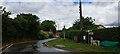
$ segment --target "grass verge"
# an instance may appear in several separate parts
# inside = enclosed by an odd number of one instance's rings
[[[50,46],[54,46],[53,47],[56,45],[61,44],[65,46],[63,49],[66,50],[77,52],[111,52],[111,50],[104,48],[103,48],[99,46],[93,46],[89,44],[81,43],[76,43],[72,40],[68,39],[66,39],[65,43],[64,40],[58,39],[54,39],[56,40],[53,40],[46,43]]]

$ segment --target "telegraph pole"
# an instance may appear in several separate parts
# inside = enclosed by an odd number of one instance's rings
[[[64,39],[64,43],[65,41],[65,24],[64,27],[64,38],[63,36]]]
[[[82,7],[81,0],[79,0],[79,7],[80,19],[80,30],[84,29],[83,28],[83,23],[82,12]]]

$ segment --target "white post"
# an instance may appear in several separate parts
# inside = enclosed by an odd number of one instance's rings
[[[93,43],[93,37],[91,37],[91,46]]]

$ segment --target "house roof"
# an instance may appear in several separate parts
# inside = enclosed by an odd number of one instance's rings
[[[96,26],[101,26],[105,28],[106,27],[102,25],[98,25]]]

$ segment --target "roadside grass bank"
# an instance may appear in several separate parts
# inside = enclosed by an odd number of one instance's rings
[[[59,45],[64,45],[65,47],[61,49],[72,51],[75,52],[113,52],[111,50],[98,46],[94,46],[89,44],[83,43],[77,43],[72,40],[68,39],[67,38],[64,43],[64,40],[62,40],[58,38],[58,39],[53,40],[46,43],[50,46],[55,47],[55,45],[61,44]],[[118,51],[120,52],[120,48]],[[59,48],[59,47],[58,46],[58,48]]]

